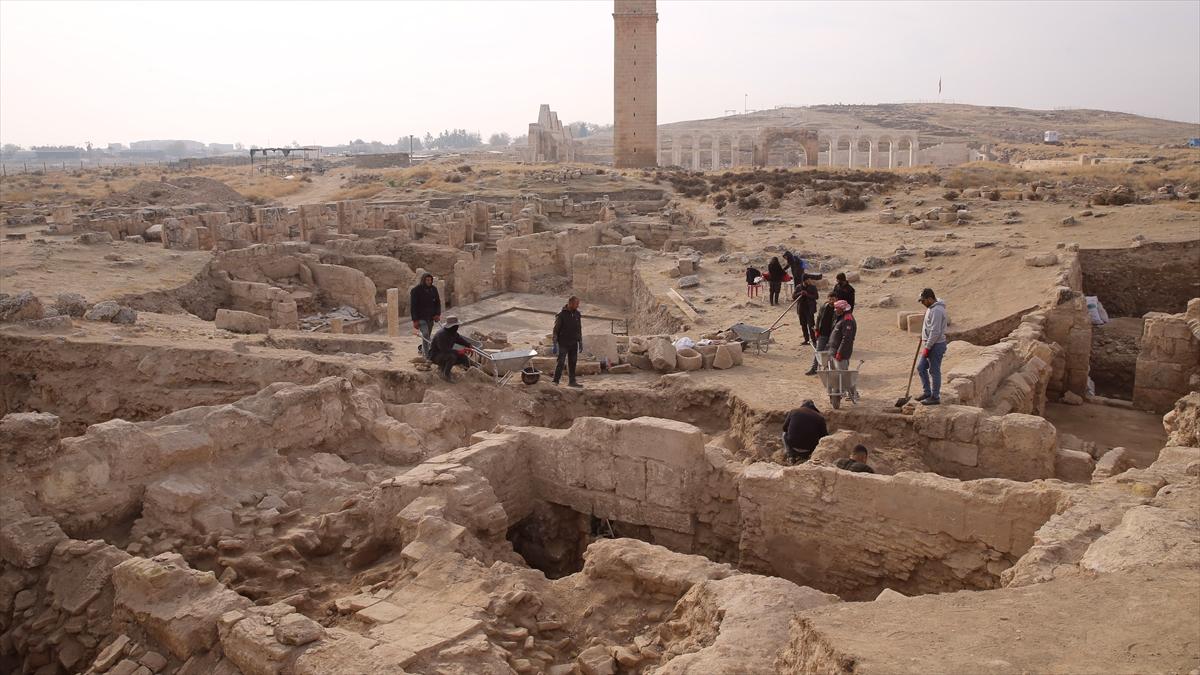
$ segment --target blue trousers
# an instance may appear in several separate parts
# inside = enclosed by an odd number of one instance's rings
[[[930,347],[928,356],[922,356],[917,362],[917,371],[921,381],[924,394],[940,401],[941,373],[941,364],[947,348],[947,342],[940,342]]]

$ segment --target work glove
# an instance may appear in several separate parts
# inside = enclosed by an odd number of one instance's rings
[[[928,357],[930,353],[930,349],[926,347],[927,348],[923,348],[922,352],[922,356],[926,358]]]
[[[551,352],[553,356],[558,354],[558,347],[557,343],[553,343]]]
[[[841,361],[842,359],[840,352],[839,352],[835,354],[835,360],[837,361]]]

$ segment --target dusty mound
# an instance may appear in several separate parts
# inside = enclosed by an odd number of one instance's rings
[[[204,177],[193,176],[173,178],[169,181],[141,181],[116,198],[123,204],[181,205],[203,203],[237,203],[246,201],[245,197],[222,182]]]

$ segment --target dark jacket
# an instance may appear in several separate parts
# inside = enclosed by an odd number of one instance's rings
[[[818,311],[816,322],[816,330],[818,336],[830,337],[835,321],[835,313],[832,305],[827,302],[821,305]]]
[[[873,469],[868,465],[854,460],[850,458],[841,458],[836,461],[835,464],[837,468],[853,472],[875,473]]]
[[[777,287],[783,283],[783,278],[785,274],[784,268],[776,259],[772,259],[768,265],[769,284],[773,287]]]
[[[797,311],[802,315],[811,315],[816,311],[819,291],[814,284],[803,284],[796,287],[792,295],[793,300],[798,300],[797,307]]]
[[[840,353],[842,360],[848,360],[852,355],[857,329],[857,324],[851,313],[847,311],[836,322],[830,337],[829,349],[835,356]]]
[[[847,282],[846,284],[836,284],[832,290],[832,291],[837,298],[841,300],[845,300],[851,307],[853,309],[855,305],[855,288]]]
[[[471,346],[458,332],[458,326],[440,329],[431,339],[430,344],[430,351],[428,356],[430,360],[436,360],[439,356],[449,353],[454,349],[455,345]]]
[[[439,294],[435,285],[425,285],[423,281],[410,290],[410,314],[413,321],[425,320],[432,321],[441,314],[442,308]]]
[[[812,452],[816,447],[820,439],[828,435],[828,431],[825,419],[818,411],[805,407],[800,407],[789,412],[783,424],[783,430],[787,444],[795,450],[807,452]]]
[[[552,335],[554,343],[561,346],[577,345],[582,342],[582,320],[581,313],[577,310],[572,310],[565,306],[556,316]]]

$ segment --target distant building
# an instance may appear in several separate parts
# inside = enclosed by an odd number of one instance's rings
[[[528,137],[528,148],[526,152],[526,160],[532,163],[547,162],[574,162],[577,144],[571,135],[570,130],[561,123],[557,114],[551,110],[548,104],[542,104],[539,109],[538,122],[529,124]]]
[[[1060,136],[1058,131],[1048,130],[1044,132],[1044,142],[1054,144],[1059,143],[1059,138]]]
[[[82,157],[83,151],[81,148],[68,146],[56,147],[44,146],[31,148],[35,153],[36,159],[42,161],[79,161]]]

